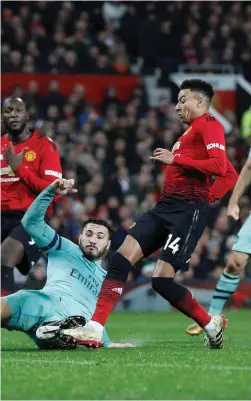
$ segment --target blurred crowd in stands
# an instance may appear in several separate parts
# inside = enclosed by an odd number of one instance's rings
[[[141,2],[20,2],[3,2],[2,29],[2,68],[4,72],[30,72],[120,74],[128,74],[139,56],[143,58],[142,74],[152,72],[157,64],[164,71],[176,71],[178,64],[186,63],[192,68],[196,63],[212,64],[224,63],[231,64],[248,76],[251,72],[251,5],[239,2],[156,2],[146,2],[144,8]],[[59,82],[55,79],[50,80],[48,96],[44,97],[40,95],[39,85],[34,74],[34,80],[30,81],[26,92],[18,85],[14,86],[12,94],[23,98],[28,105],[32,126],[44,132],[55,141],[60,151],[65,178],[75,178],[78,194],[62,198],[58,201],[50,224],[62,235],[76,241],[83,221],[89,217],[105,218],[114,226],[113,251],[119,247],[126,235],[127,230],[138,215],[153,207],[161,195],[163,180],[163,167],[150,161],[149,157],[157,146],[171,149],[177,138],[185,130],[176,115],[173,103],[164,102],[157,108],[150,108],[143,80],[136,86],[130,100],[126,103],[118,99],[115,86],[108,87],[106,95],[99,105],[90,104],[85,97],[85,87],[79,83],[74,86],[69,97],[61,95]],[[225,264],[236,234],[248,215],[251,205],[251,187],[248,192],[241,200],[241,218],[237,224],[227,220],[226,209],[228,197],[210,206],[208,225],[192,257],[190,271],[176,278],[182,280],[194,278],[202,280],[218,278]],[[227,136],[227,156],[239,173],[245,161],[251,141],[251,107],[239,123],[233,113],[228,114],[234,129]],[[139,282],[148,280],[157,257],[157,253],[135,267],[129,279]],[[43,263],[37,266],[37,277],[43,278]],[[251,281],[251,266],[247,266],[246,277]]]
[[[142,74],[151,73],[158,66],[164,74],[177,70],[178,65],[186,63],[192,71],[202,64],[208,66],[221,64],[233,65],[237,72],[241,72],[251,81],[251,2],[233,2],[205,1],[187,2],[183,1],[171,2],[94,1],[77,2],[71,1],[39,1],[35,2],[23,1],[14,2],[2,1],[2,68],[4,72],[31,72],[119,74],[127,74],[131,72],[131,67],[140,57],[142,61]]]

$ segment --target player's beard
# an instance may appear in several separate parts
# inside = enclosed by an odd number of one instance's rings
[[[10,135],[14,137],[17,137],[22,134],[24,130],[26,125],[26,121],[22,123],[20,123],[20,127],[16,129],[15,128],[13,129],[9,124],[7,130]]]
[[[85,256],[88,260],[93,261],[103,258],[106,255],[107,251],[107,247],[105,247],[97,253],[96,251],[95,254],[91,251],[88,250],[88,247],[85,247],[85,249],[82,248],[82,250]]]

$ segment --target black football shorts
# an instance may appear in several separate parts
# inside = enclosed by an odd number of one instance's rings
[[[184,199],[170,198],[166,198],[159,201],[153,209],[143,214],[128,231],[128,234],[134,237],[140,245],[144,256],[147,257],[159,249],[162,248],[158,259],[168,262],[174,267],[176,271],[180,270],[187,271],[189,268],[189,262],[192,254],[206,226],[206,217],[207,205],[197,203]]]

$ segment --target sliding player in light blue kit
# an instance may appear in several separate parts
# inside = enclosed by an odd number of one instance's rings
[[[89,219],[83,225],[79,239],[79,246],[58,235],[44,220],[46,211],[56,194],[64,195],[78,191],[73,188],[75,180],[58,179],[40,194],[25,213],[21,223],[37,245],[48,254],[47,281],[42,290],[22,290],[8,296],[1,298],[1,326],[9,330],[17,330],[22,331],[29,335],[40,348],[74,348],[75,344],[68,344],[66,336],[56,337],[57,329],[66,327],[70,328],[85,324],[91,317],[94,311],[102,283],[106,275],[106,271],[101,266],[101,258],[105,256],[110,247],[112,230],[106,221],[97,219]],[[120,347],[130,346],[130,344],[120,344],[112,343],[105,330],[102,342],[104,347]]]

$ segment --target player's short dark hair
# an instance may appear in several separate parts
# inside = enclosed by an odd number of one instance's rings
[[[183,81],[180,87],[181,90],[185,89],[189,89],[192,91],[197,91],[203,93],[208,99],[210,103],[213,97],[215,93],[214,92],[213,86],[208,82],[203,80],[197,79],[189,79],[191,80],[187,80]]]
[[[94,218],[90,218],[84,222],[82,226],[81,231],[82,232],[85,226],[90,223],[103,226],[107,228],[108,230],[109,235],[109,239],[113,238],[112,237],[113,232],[113,228],[111,226],[106,220]]]
[[[11,96],[10,96],[4,99],[2,105],[2,107],[5,107],[6,102],[9,101],[20,101],[22,102],[24,106],[26,111],[27,111],[27,106],[23,99],[19,97],[13,95]]]

